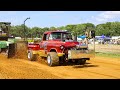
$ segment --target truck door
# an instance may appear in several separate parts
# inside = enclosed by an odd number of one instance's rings
[[[43,39],[40,43],[40,56],[44,56],[45,58],[47,55],[47,46],[49,34],[44,34]]]

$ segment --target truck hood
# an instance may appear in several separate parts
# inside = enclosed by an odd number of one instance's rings
[[[75,41],[65,41],[62,45],[67,48],[75,47],[75,46],[79,44],[79,42]]]
[[[66,41],[62,42],[64,41],[56,41],[58,40],[54,41],[56,40],[49,42],[49,45],[51,43],[53,45],[58,46],[58,47],[62,45],[63,46],[66,48],[76,47],[74,46],[79,45],[79,42],[71,40]]]

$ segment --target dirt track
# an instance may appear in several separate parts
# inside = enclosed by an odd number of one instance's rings
[[[46,64],[35,61],[32,62],[27,60],[21,59],[8,59],[6,58],[2,55],[0,55],[0,79],[120,79],[120,60],[118,59],[109,58],[97,57],[94,59],[89,60],[91,61],[87,61],[86,65],[82,66],[82,65],[61,66],[51,67],[47,66]]]

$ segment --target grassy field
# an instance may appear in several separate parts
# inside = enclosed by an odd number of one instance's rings
[[[116,58],[120,58],[120,54],[112,53],[108,53],[96,52],[96,54],[94,55],[98,56],[107,57]]]
[[[98,44],[100,45],[95,45],[95,48],[96,56],[109,57],[116,58],[120,58],[120,45],[102,45]],[[89,45],[89,48],[93,48],[93,46],[91,45]]]

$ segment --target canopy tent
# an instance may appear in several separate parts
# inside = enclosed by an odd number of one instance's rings
[[[81,35],[83,36],[79,36],[77,37],[83,39],[86,38],[86,35]]]
[[[100,37],[103,38],[103,39],[107,37],[103,35]]]

